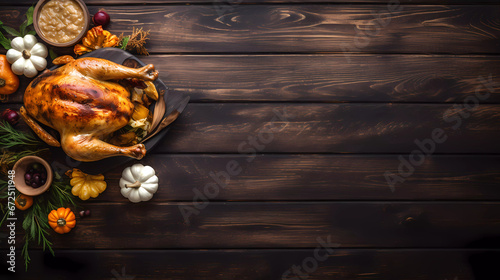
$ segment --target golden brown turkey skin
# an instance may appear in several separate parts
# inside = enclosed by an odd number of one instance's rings
[[[128,97],[129,92],[117,83],[95,80],[76,73],[70,75],[59,73],[65,70],[64,68],[72,65],[68,64],[54,71],[43,73],[28,86],[24,96],[24,103],[27,110],[35,119],[61,132],[66,131],[76,131],[80,133],[109,134],[119,129],[128,123],[134,107]]]
[[[129,98],[130,92],[114,81],[126,78],[137,78],[148,81],[156,80],[158,74],[152,65],[137,69],[125,67],[107,60],[95,58],[78,59],[52,71],[46,71],[32,81],[25,91],[24,98],[24,105],[27,112],[23,117],[32,118],[58,131],[61,136],[61,146],[68,155],[77,160],[84,161],[93,161],[112,156],[123,155],[141,159],[145,154],[145,148],[141,144],[128,147],[117,147],[101,141],[128,123],[134,107]],[[50,137],[37,129],[32,127],[42,139]]]

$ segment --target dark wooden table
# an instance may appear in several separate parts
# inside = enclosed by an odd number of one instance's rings
[[[191,96],[191,102],[159,146],[140,162],[155,167],[160,178],[160,189],[151,201],[134,205],[120,195],[118,181],[124,165],[105,173],[109,187],[101,196],[83,204],[92,211],[92,217],[81,220],[69,235],[51,235],[57,256],[32,249],[30,269],[25,273],[19,257],[17,279],[96,279],[427,279],[432,280],[497,279],[500,256],[500,93],[500,7],[497,0],[398,0],[319,0],[312,3],[290,0],[223,1],[199,0],[85,0],[92,14],[103,8],[111,15],[111,33],[130,33],[133,27],[151,29],[150,56],[139,56],[144,62],[155,64],[163,80],[172,90]],[[0,20],[9,25],[20,25],[22,16],[33,0],[1,1]],[[9,100],[2,108],[20,106],[20,92]],[[30,80],[22,79],[22,88]]]

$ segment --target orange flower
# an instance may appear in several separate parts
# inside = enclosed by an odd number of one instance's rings
[[[76,55],[80,55],[100,48],[117,46],[119,42],[119,38],[115,35],[112,34],[108,31],[102,29],[102,26],[96,26],[88,31],[86,35],[82,40],[82,44],[78,44],[74,46],[74,51]]]

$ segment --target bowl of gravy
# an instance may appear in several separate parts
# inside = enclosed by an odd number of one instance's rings
[[[90,24],[90,15],[87,7],[83,0],[39,0],[34,10],[33,19],[34,27],[38,36],[44,41],[52,46],[61,47],[67,47],[72,46],[79,42],[85,36]]]

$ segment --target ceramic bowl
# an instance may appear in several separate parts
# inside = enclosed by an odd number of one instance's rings
[[[68,42],[64,43],[53,42],[46,38],[41,31],[38,22],[38,18],[41,10],[44,5],[51,0],[39,0],[37,4],[34,9],[33,18],[33,24],[37,34],[43,41],[50,45],[57,47],[69,47],[74,45],[78,43],[85,35],[89,28],[90,24],[90,14],[86,5],[83,0],[70,0],[75,2],[80,5],[84,14],[84,27],[80,34],[74,39]]]
[[[29,196],[36,196],[41,194],[47,190],[50,186],[52,182],[53,178],[53,172],[49,164],[43,159],[39,157],[35,156],[25,156],[16,162],[13,168],[15,172],[14,182],[17,190],[22,193]],[[26,184],[25,181],[24,176],[30,166],[35,163],[38,163],[43,165],[47,172],[46,183],[38,188],[34,188]]]

